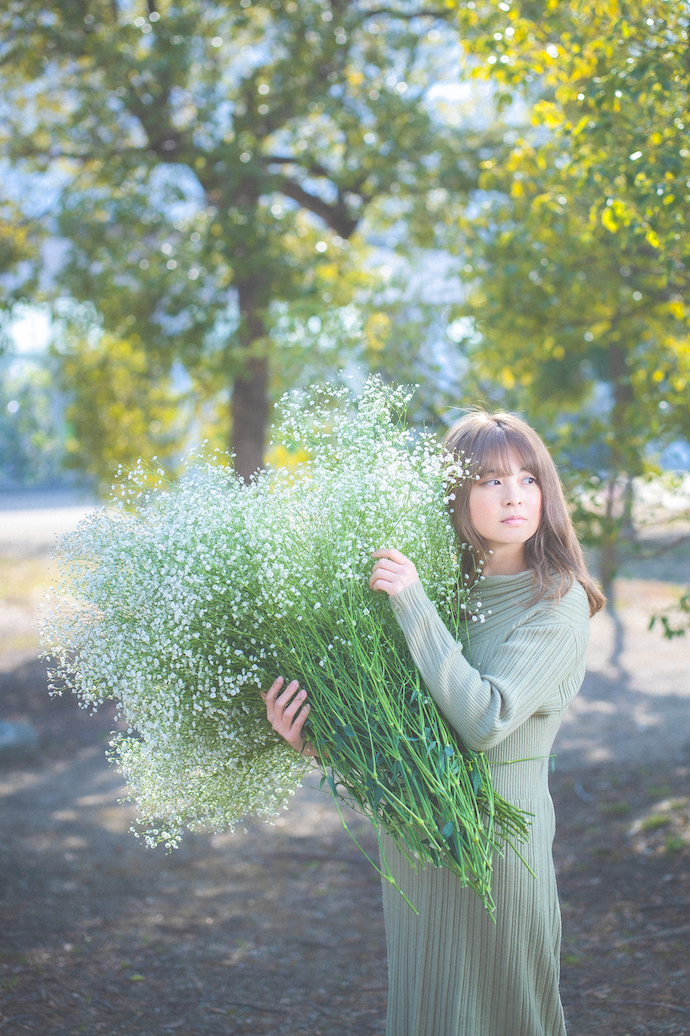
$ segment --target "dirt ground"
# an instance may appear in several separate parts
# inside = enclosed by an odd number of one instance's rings
[[[5,651],[0,653],[0,718],[29,719],[40,736],[40,752],[0,767],[0,1034],[147,1036],[180,1032],[188,1036],[355,1036],[385,1032],[386,957],[378,876],[344,831],[329,800],[311,777],[277,826],[253,825],[245,832],[220,836],[190,835],[175,853],[147,849],[131,835],[132,809],[117,802],[123,795],[122,779],[106,765],[103,751],[112,723],[107,707],[92,718],[69,699],[49,699],[29,627],[45,562],[42,544],[34,554],[0,558]],[[620,614],[595,620],[587,681],[559,736],[552,788],[558,821],[555,851],[564,927],[562,992],[570,1036],[627,1036],[690,1033],[690,694],[687,640],[670,643],[645,630],[649,612],[669,599],[669,583],[652,581],[644,571],[620,585]],[[354,833],[371,854],[377,849],[373,830],[353,817]]]

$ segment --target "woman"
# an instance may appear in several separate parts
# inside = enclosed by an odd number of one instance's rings
[[[563,714],[582,683],[589,617],[606,602],[587,572],[553,461],[538,435],[515,415],[473,412],[460,419],[446,434],[446,447],[457,457],[470,458],[475,481],[465,479],[450,495],[451,515],[461,543],[470,543],[483,562],[484,576],[474,593],[474,606],[486,619],[471,626],[469,642],[455,642],[424,592],[413,563],[395,549],[376,551],[370,587],[387,595],[424,682],[442,712],[467,747],[487,754],[497,792],[534,816],[529,841],[521,851],[534,876],[510,848],[493,862],[492,893],[497,907],[495,924],[472,889],[464,888],[450,870],[430,867],[414,871],[389,837],[383,836],[386,859],[399,886],[419,912],[415,915],[394,888],[384,882],[383,892],[390,976],[387,1036],[565,1036],[565,1027],[559,993],[560,918],[552,856],[554,817],[547,781],[549,754]],[[279,678],[266,695],[268,718],[276,730],[297,750],[312,752],[300,735],[309,707],[295,680],[284,690]],[[463,578],[472,579],[473,561],[467,556]]]

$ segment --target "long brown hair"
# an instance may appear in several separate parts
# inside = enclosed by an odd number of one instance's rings
[[[524,469],[534,475],[542,491],[542,513],[537,531],[524,545],[524,554],[528,567],[532,569],[535,586],[534,602],[548,596],[557,600],[570,589],[575,578],[587,593],[591,616],[605,605],[606,599],[589,574],[567,507],[562,485],[554,462],[541,438],[525,421],[507,412],[491,413],[478,408],[466,414],[451,427],[445,436],[444,445],[459,465],[473,476],[461,479],[447,491],[455,497],[450,503],[452,520],[460,541],[470,543],[486,559],[489,548],[472,524],[469,511],[469,497],[476,476],[489,466],[499,472],[510,471],[509,449],[518,455]],[[463,559],[464,574],[471,578],[474,570],[474,560],[466,554]]]

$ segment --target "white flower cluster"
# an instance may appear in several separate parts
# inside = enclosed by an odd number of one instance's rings
[[[60,543],[64,580],[57,607],[44,623],[45,650],[58,658],[52,683],[73,689],[86,707],[114,697],[131,729],[113,740],[113,755],[129,780],[149,841],[175,845],[185,823],[226,830],[251,813],[270,820],[285,806],[305,770],[305,761],[276,736],[268,724],[260,694],[278,675],[299,679],[309,689],[317,670],[333,682],[345,671],[352,674],[363,651],[391,658],[405,653],[405,643],[384,599],[368,590],[372,550],[394,546],[413,560],[430,597],[448,612],[458,601],[458,555],[445,501],[449,484],[436,438],[411,432],[401,419],[409,396],[372,378],[357,398],[346,388],[317,387],[308,394],[285,397],[277,437],[284,444],[305,451],[309,459],[294,469],[268,470],[247,486],[229,468],[209,461],[192,468],[181,482],[167,487],[140,466],[123,485],[115,508],[94,513]]]

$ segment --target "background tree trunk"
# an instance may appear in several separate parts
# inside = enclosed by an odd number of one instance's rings
[[[604,534],[599,552],[600,580],[610,608],[614,608],[614,581],[620,562],[620,546],[631,539],[632,530],[633,479],[635,472],[630,453],[626,448],[628,437],[627,420],[628,408],[634,403],[628,368],[625,361],[628,352],[618,344],[610,344],[609,349],[609,374],[613,392],[613,406],[611,420],[613,435],[610,447],[611,455],[604,524]]]
[[[232,450],[235,455],[235,470],[246,483],[263,465],[265,441],[265,433],[268,417],[268,364],[266,357],[247,360],[246,375],[235,380],[232,393]]]
[[[603,533],[599,550],[599,573],[602,589],[607,599],[608,608],[614,609],[614,580],[618,567],[618,542],[619,524],[616,519],[615,509],[616,505],[617,481],[616,473],[612,472],[609,479],[606,492],[605,516],[602,523]]]
[[[269,408],[268,389],[269,385],[268,360],[265,355],[252,355],[252,348],[264,336],[265,328],[257,306],[257,285],[254,281],[237,283],[241,319],[239,334],[242,350],[247,352],[243,373],[235,378],[231,398],[231,451],[235,456],[235,471],[246,482],[263,466],[266,432]]]

